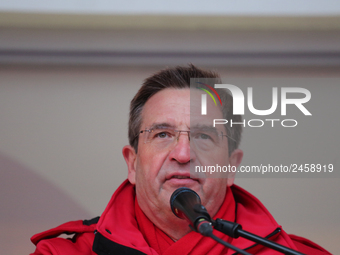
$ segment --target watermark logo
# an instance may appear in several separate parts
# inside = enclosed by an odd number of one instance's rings
[[[207,95],[208,93],[213,100],[215,104],[216,107],[217,105],[217,103],[214,97],[211,92],[204,88],[198,87],[197,88],[202,90],[207,93],[201,95],[201,115],[206,115],[207,113]],[[212,87],[209,85],[205,83],[199,82],[195,82],[202,85],[203,85],[208,88],[215,94],[219,101],[222,107],[222,102],[220,97],[216,90]]]
[[[271,104],[269,108],[265,106],[265,109],[258,109],[254,107],[253,90],[252,86],[247,88],[246,98],[245,100],[245,95],[239,87],[231,84],[216,84],[212,86],[202,82],[196,81],[195,87],[205,92],[205,93],[201,95],[201,115],[207,115],[207,95],[209,95],[217,106],[218,100],[222,107],[222,101],[216,89],[224,89],[229,91],[233,99],[233,115],[245,115],[245,107],[248,107],[249,112],[257,116],[266,116],[266,119],[259,119],[259,118],[247,120],[243,119],[242,122],[233,122],[233,120],[219,119],[214,119],[213,124],[214,128],[218,124],[227,124],[231,126],[238,125],[253,127],[262,127],[268,122],[273,128],[275,124],[280,122],[282,127],[295,127],[299,123],[294,119],[278,119],[270,118],[270,115],[274,114],[278,109],[281,116],[287,116],[287,106],[290,105],[306,116],[312,116],[311,112],[306,108],[305,104],[311,100],[311,94],[308,89],[297,87],[283,87],[279,88],[275,87],[271,87]]]
[[[304,115],[312,115],[305,107],[303,104],[308,102],[311,98],[311,94],[310,91],[304,88],[292,87],[281,87],[281,115],[286,115],[287,104],[292,104],[296,106]],[[274,87],[272,89],[272,104],[270,108],[265,110],[261,110],[255,109],[253,102],[253,88],[248,86],[247,91],[247,102],[248,108],[250,112],[256,115],[262,116],[269,115],[275,112],[277,108],[278,104],[278,88]],[[244,115],[244,95],[241,89],[234,85],[228,84],[215,84],[215,88],[221,88],[228,89],[231,93],[233,97],[233,115]],[[302,94],[305,96],[302,98],[295,98],[297,99],[287,98],[288,93]]]

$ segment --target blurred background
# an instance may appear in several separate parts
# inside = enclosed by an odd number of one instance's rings
[[[163,67],[192,63],[198,66],[218,71],[225,82],[241,87],[252,87],[264,96],[255,102],[265,101],[264,109],[269,109],[271,87],[304,87],[311,91],[312,98],[306,107],[313,114],[308,120],[300,115],[292,116],[301,123],[296,129],[259,129],[245,128],[241,147],[245,153],[243,165],[267,164],[313,163],[334,164],[335,172],[339,173],[339,104],[338,100],[340,79],[340,2],[335,0],[315,1],[296,0],[222,1],[142,1],[63,0],[55,2],[14,0],[0,2],[0,228],[0,241],[3,254],[27,254],[35,250],[29,239],[32,235],[71,220],[91,218],[101,214],[114,191],[127,176],[127,169],[121,153],[122,147],[128,143],[127,128],[129,103],[145,78]],[[339,236],[340,182],[339,175],[321,176],[306,175],[301,178],[239,178],[235,182],[259,197],[286,232],[307,237],[335,254],[340,253]]]

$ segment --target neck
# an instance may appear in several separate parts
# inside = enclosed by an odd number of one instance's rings
[[[175,242],[183,237],[191,231],[191,227],[190,229],[189,224],[186,220],[181,219],[177,217],[172,213],[171,209],[167,211],[157,210],[156,209],[152,210],[144,210],[141,208],[136,199],[135,203],[135,207],[137,212],[137,220],[143,221],[138,223],[142,229],[144,227],[140,225],[144,222],[143,219],[144,217],[148,218],[148,221],[155,226],[164,233]],[[146,225],[143,226],[146,227]]]
[[[192,231],[190,227],[189,228],[189,223],[185,220],[184,220],[177,218],[175,219],[170,221],[170,220],[166,222],[164,221],[158,223],[158,224],[154,222],[155,225],[174,241],[176,242],[187,234]]]

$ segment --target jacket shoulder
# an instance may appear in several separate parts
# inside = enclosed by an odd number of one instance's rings
[[[298,236],[290,234],[289,235],[289,236],[299,251],[306,254],[321,255],[330,255],[332,254],[317,244],[305,238]]]
[[[36,250],[34,254],[91,254],[92,249],[92,245],[94,237],[94,233],[99,217],[97,217],[90,220],[85,220],[71,221],[63,224],[59,226],[43,232],[39,233],[35,235],[31,238],[32,243],[36,245]],[[69,235],[71,236],[64,238],[58,237],[63,234]]]

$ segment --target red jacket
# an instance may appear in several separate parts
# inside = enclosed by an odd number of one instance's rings
[[[156,255],[158,254],[146,241],[138,227],[135,210],[135,194],[134,187],[126,180],[117,190],[113,195],[107,207],[100,218],[98,217],[91,220],[69,222],[47,231],[35,235],[30,239],[37,247],[34,255],[51,254],[94,255],[125,254],[134,255],[149,254]],[[331,254],[319,246],[306,239],[292,235],[286,234],[259,200],[246,191],[235,185],[231,188],[235,201],[235,221],[242,225],[243,229],[281,244],[303,253],[316,255],[321,254]],[[229,237],[225,240],[238,248],[245,249],[252,254],[282,254],[242,238],[233,239]],[[186,236],[190,235],[190,244],[197,240],[197,245],[201,245],[208,242],[208,237],[202,237],[197,233],[193,232]],[[70,234],[76,234],[70,239],[59,238],[58,236],[63,233]],[[236,252],[229,250],[224,250],[223,254],[231,255]],[[198,254],[195,252],[189,253],[176,249],[182,254]]]

